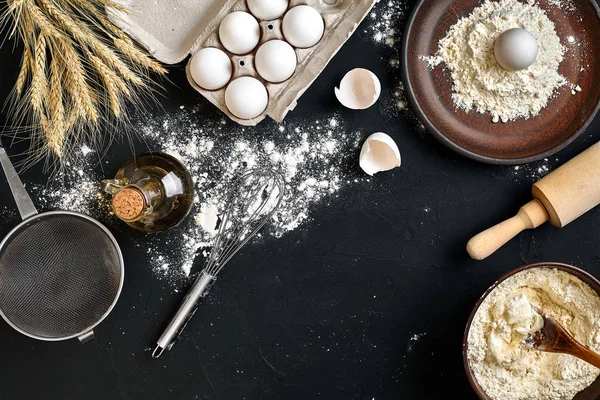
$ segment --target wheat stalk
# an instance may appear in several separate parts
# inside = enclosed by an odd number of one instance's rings
[[[84,137],[92,141],[91,145],[103,142],[97,136],[102,127],[112,127],[117,121],[127,121],[125,100],[138,104],[141,100],[140,94],[151,95],[149,76],[149,70],[163,76],[166,72],[164,67],[135,45],[127,35],[110,21],[104,11],[105,7],[126,11],[122,6],[110,0],[9,0],[0,20],[11,17],[15,23],[11,33],[18,32],[23,44],[23,54],[20,71],[15,84],[15,104],[13,111],[18,121],[30,120],[33,124],[34,140],[32,147],[34,154],[26,164],[40,159],[40,150],[63,159],[69,154],[68,143],[76,143]],[[28,96],[23,96],[26,87]]]
[[[101,77],[105,84],[112,109],[115,116],[120,116],[121,112],[121,104],[119,92],[123,92],[126,96],[130,95],[129,89],[124,81],[99,58],[89,53],[87,56],[93,66]]]
[[[134,72],[107,46],[99,40],[92,30],[83,23],[75,18],[68,15],[62,10],[51,0],[39,0],[44,8],[54,20],[79,42],[84,43],[96,52],[97,55],[108,65],[119,72],[122,77],[136,85],[143,86],[144,84],[143,80]]]

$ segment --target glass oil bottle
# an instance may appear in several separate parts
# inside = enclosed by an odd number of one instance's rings
[[[114,179],[101,181],[101,187],[104,192],[112,195],[111,207],[116,216],[135,229],[146,232],[160,232],[176,226],[183,221],[190,211],[194,200],[194,186],[191,176],[183,164],[175,158],[167,154],[161,153],[148,153],[134,157],[126,162],[118,171]]]

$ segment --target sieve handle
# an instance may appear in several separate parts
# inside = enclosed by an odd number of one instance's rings
[[[157,342],[157,345],[151,356],[155,359],[159,358],[165,350],[170,350],[174,343],[183,331],[189,321],[197,310],[199,300],[206,295],[216,278],[204,271],[202,271],[201,275],[197,278],[194,284],[182,302],[177,312]]]
[[[8,181],[12,194],[17,206],[22,219],[24,220],[38,213],[30,197],[24,187],[5,150],[0,142],[0,163]]]
[[[92,340],[95,339],[95,335],[93,330],[91,330],[79,336],[78,337],[79,341],[83,344],[87,343]]]

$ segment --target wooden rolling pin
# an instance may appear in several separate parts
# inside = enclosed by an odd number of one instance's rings
[[[549,220],[554,226],[562,228],[600,203],[600,142],[599,142],[534,184],[532,192],[534,200],[523,206],[515,216],[473,237],[467,244],[467,251],[472,258],[478,260],[484,259],[493,253],[523,230],[536,228]]]

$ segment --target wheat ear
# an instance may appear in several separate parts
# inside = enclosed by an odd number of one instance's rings
[[[98,40],[94,48],[97,55],[109,66],[115,69],[126,80],[138,86],[142,87],[146,86],[144,80],[133,71],[117,56],[113,50],[99,41]]]
[[[115,53],[115,52],[99,40],[94,32],[88,27],[56,6],[51,0],[39,0],[51,17],[57,22],[79,42],[87,45],[109,66],[118,71],[123,78],[139,86],[144,86],[144,81],[125,64]]]
[[[121,109],[120,92],[123,92],[127,97],[131,94],[125,83],[115,72],[106,66],[100,58],[88,52],[87,57],[90,61],[90,63],[98,73],[104,82],[113,114],[118,117],[121,115]]]
[[[11,13],[15,11],[23,6],[23,3],[27,0],[9,0],[8,2],[9,4],[8,8],[8,12],[12,12]]]
[[[113,8],[113,9],[127,13],[129,10],[125,7],[111,0],[98,0],[96,1],[106,7]]]
[[[82,140],[82,135],[93,142],[100,143],[98,136],[102,133],[101,127],[114,128],[113,121],[127,121],[124,99],[138,105],[142,100],[140,94],[153,95],[148,72],[153,71],[162,75],[168,72],[134,43],[125,33],[112,23],[106,14],[106,7],[126,12],[125,8],[111,0],[7,0],[7,5],[0,16],[0,23],[10,16],[14,22],[11,34],[17,32],[23,41],[24,49],[20,71],[15,83],[14,100],[18,99],[11,108],[12,114],[22,122],[29,118],[33,124],[33,137],[30,162],[40,159],[43,153],[55,155],[64,160],[69,154],[67,145]]]
[[[65,3],[74,4],[85,9],[100,23],[99,28],[105,31],[109,36],[114,37],[113,42],[116,48],[133,63],[137,64],[146,69],[157,73],[164,76],[168,71],[160,63],[154,60],[143,51],[139,49],[123,31],[116,26],[106,15],[104,11],[95,6],[87,0],[63,0]]]
[[[37,39],[36,43],[32,75],[32,80],[29,93],[32,106],[34,111],[41,115],[44,114],[44,103],[47,92],[46,59],[46,40],[42,33],[40,34]]]
[[[133,62],[137,63],[141,66],[158,74],[163,75],[167,73],[167,69],[163,67],[160,63],[152,59],[134,45],[129,38],[115,38],[114,41],[115,47],[121,51],[126,57]]]
[[[32,59],[31,51],[29,48],[28,44],[24,44],[23,50],[23,54],[21,66],[17,80],[15,86],[15,88],[17,95],[21,95],[24,86],[28,76],[32,69],[33,60]]]
[[[50,84],[48,104],[49,128],[46,132],[48,146],[60,157],[62,154],[62,149],[65,137],[65,109],[63,101],[62,76],[61,66],[55,57],[50,64]]]
[[[87,74],[79,55],[70,44],[61,41],[58,46],[59,52],[58,58],[63,64],[63,69],[65,73],[64,79],[65,87],[70,96],[75,112],[77,116],[95,123],[98,121],[98,111],[95,104],[91,88],[86,78]]]
[[[62,32],[52,24],[50,20],[43,13],[40,8],[31,1],[26,1],[24,4],[24,8],[30,18],[32,23],[36,25],[42,33],[48,37],[56,37],[56,38],[64,36]]]

